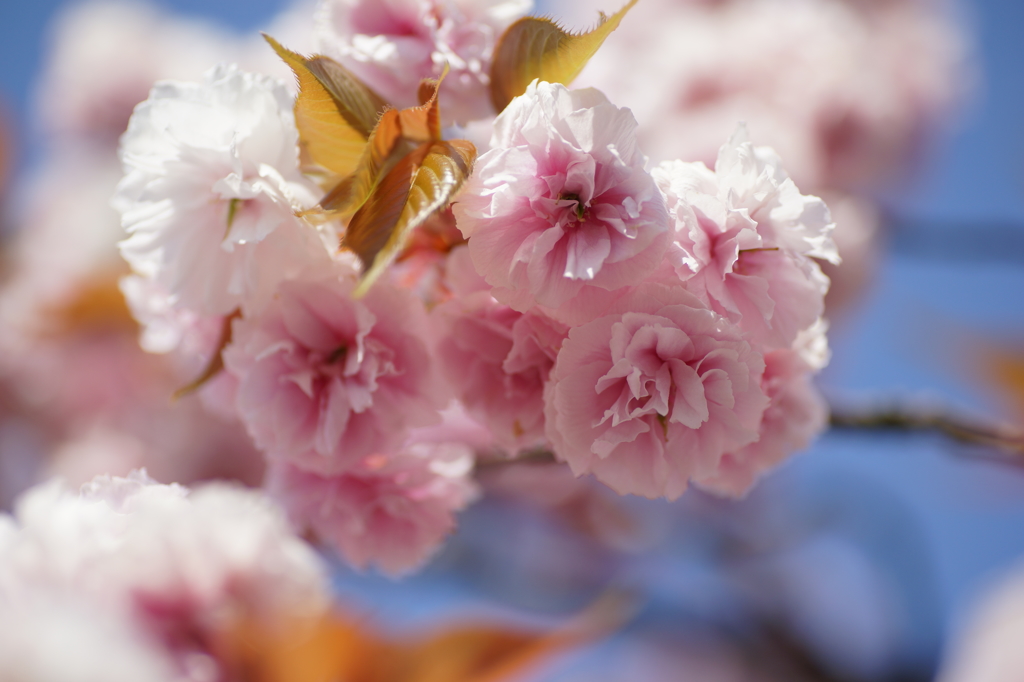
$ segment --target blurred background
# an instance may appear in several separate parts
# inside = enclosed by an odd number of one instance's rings
[[[802,189],[827,196],[848,239],[829,303],[832,361],[818,381],[839,416],[849,422],[896,414],[896,428],[834,428],[807,450],[770,475],[743,501],[724,501],[693,490],[673,504],[621,498],[591,485],[554,480],[535,465],[487,473],[487,497],[463,515],[457,535],[424,572],[398,582],[337,567],[338,594],[388,628],[424,628],[470,612],[527,622],[554,622],[615,588],[631,594],[636,614],[612,639],[559,659],[536,674],[543,680],[931,680],[967,625],[979,596],[1024,561],[1024,454],[958,441],[933,430],[900,428],[902,418],[939,413],[966,424],[1024,426],[1024,21],[1021,0],[964,0],[955,4],[893,0],[842,0],[865,23],[856,30],[890,30],[891,63],[869,64],[854,53],[822,91],[791,106],[801,112],[850,97],[842,118],[829,122],[822,155],[767,114],[748,117],[752,139],[776,146]],[[159,480],[193,480],[223,476],[259,484],[259,463],[234,424],[218,421],[191,403],[163,411],[180,373],[137,351],[134,323],[119,300],[115,279],[124,269],[113,247],[120,227],[100,196],[117,181],[116,138],[155,77],[195,78],[222,58],[287,78],[255,32],[267,29],[296,49],[311,50],[311,4],[268,0],[166,0],[144,4],[35,1],[0,3],[0,171],[5,285],[0,321],[0,505],[46,474],[85,479],[110,467],[145,464]],[[698,1],[678,41],[694,48],[674,54],[660,48],[651,28],[669,3],[643,0],[605,47],[604,60],[635,58],[627,83],[598,59],[580,76],[650,123],[648,151],[683,138],[698,157],[725,139],[714,127],[732,106],[725,94],[700,91],[701,68],[743,70],[702,43],[700,18],[727,1]],[[865,133],[873,106],[905,95],[921,105],[894,130]],[[583,27],[617,3],[549,2],[538,8]],[[892,29],[882,20],[904,4],[943,17],[924,38],[919,17]],[[762,84],[797,62],[804,44],[773,54],[772,73],[748,76]],[[721,53],[752,51],[743,41],[756,35],[739,34]],[[889,90],[884,94],[856,81],[869,72]],[[812,30],[827,53],[839,38]]]

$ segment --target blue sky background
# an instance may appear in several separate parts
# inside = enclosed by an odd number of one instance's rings
[[[984,81],[974,103],[968,107],[958,131],[926,161],[923,175],[908,192],[902,189],[890,202],[909,218],[1024,224],[1024,42],[1019,38],[1024,30],[1024,3],[1019,0],[961,0],[966,23],[974,25]],[[29,2],[5,0],[0,6],[0,93],[22,131],[28,121],[27,101],[44,52],[47,22],[64,2],[60,0],[33,0]],[[163,0],[157,3],[182,13],[205,16],[242,31],[258,30],[287,3],[280,0]],[[21,146],[22,159],[31,155],[31,140],[24,140]]]
[[[975,31],[982,82],[954,133],[930,154],[917,181],[909,188],[893,188],[884,199],[904,227],[892,237],[876,281],[860,307],[834,322],[832,365],[823,376],[823,387],[836,397],[896,396],[939,400],[980,416],[1002,410],[996,398],[970,379],[971,340],[984,339],[1014,346],[1024,353],[1024,39],[1024,0],[968,0],[963,11]],[[929,576],[916,578],[934,585],[935,608],[919,605],[912,619],[934,644],[958,624],[976,595],[995,576],[1024,558],[1024,469],[979,462],[933,436],[832,433],[769,480],[766,489],[797,490],[808,505],[829,497],[858,528],[887,529],[896,507],[910,519],[929,564]],[[37,148],[27,108],[32,84],[44,53],[47,22],[62,3],[57,0],[1,1],[0,15],[0,97],[19,133],[19,165],[24,168]],[[430,572],[400,588],[371,578],[341,577],[339,584],[354,596],[376,601],[380,609],[408,612],[419,589],[421,610],[446,608],[457,589]],[[277,0],[176,0],[159,3],[181,12],[210,17],[245,32],[263,26],[285,4]],[[901,564],[907,537],[860,534],[858,542],[886,559],[908,583],[916,582],[912,571]],[[859,497],[852,482],[873,492]],[[434,597],[423,601],[424,588]]]

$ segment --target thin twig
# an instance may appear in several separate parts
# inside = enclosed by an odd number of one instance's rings
[[[875,410],[845,411],[833,408],[830,421],[832,427],[846,429],[916,431],[936,432],[958,442],[982,446],[999,450],[1010,456],[1011,461],[1024,465],[1024,433],[995,423],[988,424],[955,414],[948,410],[929,409],[925,410],[895,405],[889,405]]]
[[[874,408],[852,409],[832,408],[830,422],[832,428],[845,430],[931,432],[937,433],[957,442],[984,447],[1002,452],[1004,456],[994,458],[1024,467],[1024,432],[996,423],[986,423],[956,414],[949,410],[930,408],[924,409],[888,402],[883,406]],[[527,452],[515,458],[509,458],[497,455],[478,458],[476,465],[477,470],[499,469],[510,464],[553,464],[556,460],[551,450],[539,448]]]

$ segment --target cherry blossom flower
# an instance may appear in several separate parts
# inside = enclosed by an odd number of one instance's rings
[[[0,595],[0,679],[22,682],[172,682],[179,679],[167,654],[158,644],[138,631],[136,624],[124,614],[69,595],[56,595],[30,590],[13,595]]]
[[[878,3],[855,0],[654,0],[638,4],[582,72],[576,85],[597,87],[616,101],[629,103],[641,124],[640,141],[656,162],[678,158],[714,163],[718,141],[728,136],[737,121],[746,121],[757,137],[779,151],[800,186],[820,193],[824,188],[878,188],[918,162],[922,144],[942,128],[970,89],[970,41],[943,0],[887,0]],[[548,10],[578,27],[592,21],[598,10],[608,10],[605,0],[552,0]],[[657,72],[657,88],[635,74]]]
[[[109,614],[127,613],[142,633],[171,654],[185,679],[196,679],[187,674],[195,657],[210,657],[204,647],[212,634],[240,615],[263,619],[321,614],[329,605],[325,566],[311,548],[293,534],[282,513],[259,492],[214,483],[191,491],[180,486],[156,484],[141,471],[124,478],[98,477],[74,495],[55,482],[32,489],[18,501],[14,519],[7,519],[0,533],[0,600],[32,589],[59,597],[78,598],[103,607]]]
[[[789,348],[799,332],[814,323],[823,312],[828,280],[811,257],[839,261],[830,233],[834,226],[827,208],[819,198],[801,195],[770,148],[755,148],[747,138],[745,127],[741,126],[722,148],[714,172],[701,163],[667,162],[655,169],[654,175],[667,201],[676,226],[675,244],[668,258],[688,289],[721,314],[751,333],[756,342],[770,348]]]
[[[121,243],[121,253],[139,275],[156,280],[178,304],[202,315],[225,315],[240,307],[256,310],[267,301],[280,281],[298,274],[313,264],[330,258],[318,232],[294,216],[295,210],[315,204],[315,189],[298,173],[298,148],[291,99],[283,85],[271,79],[222,66],[209,72],[203,84],[158,82],[147,101],[139,105],[122,140],[121,155],[127,172],[114,199],[129,237]]]
[[[576,475],[591,473],[618,493],[675,499],[684,492],[690,479],[711,477],[718,471],[723,456],[755,441],[768,400],[761,387],[765,358],[744,340],[739,329],[706,307],[684,288],[645,284],[618,301],[606,315],[571,330],[558,355],[545,395],[546,428],[557,457],[567,462]]]
[[[66,7],[57,17],[50,43],[53,47],[40,80],[36,105],[45,126],[57,134],[88,137],[92,143],[100,142],[113,148],[126,127],[134,106],[144,100],[154,82],[160,79],[197,79],[213,65],[228,59],[238,51],[235,37],[202,20],[187,19],[161,10],[154,5],[123,0],[88,0]]]
[[[973,610],[972,617],[953,642],[936,679],[940,682],[1016,682],[1024,665],[1024,653],[1019,645],[1024,626],[1024,581],[1019,567],[990,588]]]
[[[469,413],[491,430],[498,446],[513,454],[545,444],[543,390],[560,345],[568,330],[564,325],[536,311],[521,313],[496,302],[485,290],[458,297],[436,308],[433,313],[441,328],[436,357]]]
[[[369,455],[395,450],[405,439],[409,428],[439,421],[438,410],[447,403],[447,386],[437,380],[429,352],[428,322],[422,304],[407,292],[379,282],[362,300],[351,299],[355,276],[347,270],[341,274],[282,283],[277,296],[262,315],[235,322],[233,343],[224,352],[225,366],[238,378],[237,409],[257,445],[272,458],[286,460],[326,475],[341,473]]]
[[[32,488],[18,501],[15,511],[18,533],[0,546],[4,556],[2,577],[42,587],[72,588],[116,601],[128,599],[138,608],[155,601],[188,603],[192,608],[213,610],[223,601],[244,598],[249,608],[274,611],[279,607],[320,608],[326,595],[323,568],[314,553],[292,534],[282,514],[257,492],[223,484],[207,484],[192,491],[182,486],[157,484],[143,472],[133,472],[126,478],[100,476],[82,487],[79,493],[68,492],[59,482]]]
[[[417,86],[422,78],[437,78],[447,63],[450,70],[440,95],[442,115],[463,123],[494,114],[487,90],[491,58],[497,40],[506,27],[530,10],[533,0],[322,0],[317,15],[318,34],[323,52],[339,59],[395,106],[404,107],[416,105]]]
[[[808,446],[813,439],[827,427],[828,407],[811,380],[813,370],[796,351],[781,348],[765,355],[765,371],[761,381],[762,388],[771,401],[762,418],[759,439],[735,452],[724,454],[715,475],[694,480],[702,489],[737,498],[747,493],[762,473],[776,466],[792,454]]]
[[[421,564],[438,549],[442,541],[455,527],[454,513],[464,508],[476,495],[476,488],[470,476],[474,460],[472,448],[462,443],[419,441],[415,433],[396,454],[372,454],[343,474],[323,475],[302,469],[289,463],[273,463],[268,473],[268,489],[282,502],[297,525],[309,528],[322,540],[339,551],[346,560],[360,570],[374,564],[387,574],[395,576],[408,572]]]
[[[491,150],[478,159],[475,172],[454,208],[458,226],[468,239],[474,266],[494,288],[494,297],[522,312],[537,304],[556,310],[556,317],[571,317],[570,301],[580,302],[585,295],[623,288],[639,282],[660,260],[666,247],[668,221],[664,203],[651,176],[644,169],[645,158],[635,144],[636,123],[629,110],[616,108],[597,90],[571,91],[560,85],[535,81],[496,118]]]

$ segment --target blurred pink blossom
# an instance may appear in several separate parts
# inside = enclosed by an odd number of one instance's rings
[[[0,679],[21,682],[173,682],[182,678],[174,673],[173,661],[159,645],[138,628],[136,623],[124,614],[73,595],[56,595],[36,590],[22,590],[15,594],[0,595]]]
[[[474,459],[472,448],[462,443],[421,442],[414,436],[395,454],[375,453],[344,473],[323,476],[286,462],[272,463],[266,483],[271,494],[280,499],[297,525],[311,530],[323,541],[338,550],[349,563],[360,569],[373,565],[392,576],[407,573],[420,565],[438,549],[442,541],[455,527],[454,513],[463,509],[477,494],[471,475]]]
[[[439,94],[442,116],[462,124],[494,114],[487,89],[492,55],[497,39],[507,26],[531,9],[533,0],[321,0],[317,16],[317,28],[322,52],[340,60],[393,105],[403,107],[416,105],[417,86],[422,78],[437,78],[446,64],[451,69]]]
[[[599,87],[615,100],[628,103],[641,123],[640,140],[656,161],[677,158],[713,163],[717,140],[725,138],[738,121],[747,121],[754,135],[780,152],[800,186],[817,192],[824,188],[877,188],[916,165],[924,142],[942,127],[970,88],[969,41],[944,0],[889,0],[881,3],[852,0],[655,0],[638,4],[583,71],[576,85]],[[554,16],[569,16],[571,26],[592,21],[598,9],[609,9],[602,0],[556,0],[549,7]],[[637,73],[657,73],[656,83]]]
[[[990,586],[974,606],[971,616],[952,641],[937,679],[940,682],[1018,682],[1024,669],[1024,651],[1020,647],[1021,636],[1024,630],[1024,575],[1019,567]]]
[[[139,631],[173,654],[182,678],[200,680],[189,675],[191,660],[210,654],[206,649],[211,634],[242,614],[263,619],[324,612],[329,602],[325,568],[318,556],[292,533],[282,513],[258,492],[215,483],[189,491],[181,486],[157,484],[142,472],[134,472],[126,478],[98,477],[74,495],[55,482],[34,488],[18,501],[14,518],[0,518],[0,602],[32,589],[67,599],[84,599],[109,613],[130,615]]]

